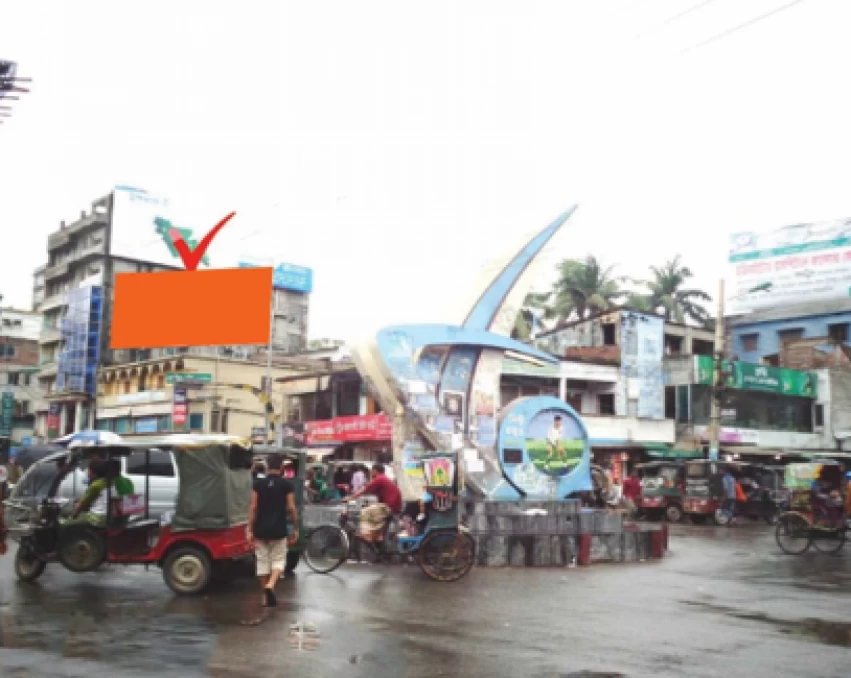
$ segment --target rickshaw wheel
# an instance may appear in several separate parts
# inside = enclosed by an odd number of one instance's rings
[[[21,545],[17,551],[15,559],[15,572],[19,580],[26,582],[32,582],[38,579],[44,573],[47,563],[36,556],[34,552],[27,546]]]
[[[776,541],[783,552],[790,555],[800,555],[806,552],[810,547],[812,542],[810,534],[810,526],[806,519],[799,515],[794,513],[781,515],[778,520],[776,531]]]
[[[93,528],[82,526],[68,526],[61,529],[57,553],[58,559],[65,568],[72,572],[81,573],[94,571],[103,563],[106,557],[106,546],[103,536]]]
[[[838,530],[825,530],[826,534],[821,536],[818,530],[814,530],[811,541],[814,548],[822,554],[833,555],[839,553],[845,545],[846,536],[845,530],[840,529]]]
[[[466,576],[475,564],[476,546],[475,541],[470,535],[463,532],[442,531],[434,532],[427,536],[420,547],[418,556],[419,564],[424,573],[435,581],[448,582],[456,581]]]
[[[348,536],[341,528],[331,525],[323,525],[309,532],[305,541],[302,553],[303,558],[310,569],[319,574],[327,574],[334,571],[347,559],[350,546]]]
[[[183,546],[175,549],[168,554],[163,565],[163,576],[166,584],[173,592],[179,595],[195,595],[205,590],[209,584],[212,576],[212,564],[208,555],[199,548],[191,546]]]

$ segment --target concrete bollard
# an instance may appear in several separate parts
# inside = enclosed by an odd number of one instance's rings
[[[663,529],[652,531],[651,544],[651,551],[650,558],[661,559],[664,554],[664,538]]]
[[[668,552],[669,548],[669,525],[666,523],[662,525],[663,541],[663,550]]]
[[[579,550],[577,561],[579,566],[585,566],[590,565],[591,561],[592,534],[585,532],[580,535],[578,541]]]

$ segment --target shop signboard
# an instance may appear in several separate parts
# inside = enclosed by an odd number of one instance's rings
[[[188,417],[188,404],[187,389],[180,387],[175,387],[173,391],[172,420],[173,428],[176,431],[186,430]]]
[[[789,226],[766,232],[738,232],[730,237],[728,258],[731,302],[731,312],[738,313],[790,304],[835,299],[849,299],[851,292],[851,218],[832,221]]]
[[[51,403],[49,406],[47,420],[47,435],[50,440],[59,437],[61,414],[61,405],[58,403]]]
[[[137,434],[145,434],[156,433],[158,430],[158,419],[155,417],[138,418],[134,420],[134,432]]]
[[[15,401],[14,394],[8,391],[2,394],[2,401],[0,401],[0,437],[10,437],[12,432],[13,418]]]
[[[273,266],[273,288],[305,293],[311,293],[313,289],[313,271],[309,268],[287,263],[273,265],[272,260],[262,260],[248,257],[244,257],[238,264],[239,268],[252,268],[260,266]]]
[[[339,444],[353,442],[388,440],[392,440],[392,422],[386,414],[367,415],[338,417],[330,420],[306,422],[306,443],[310,445],[334,443]]]
[[[750,429],[727,427],[721,427],[719,433],[719,443],[726,444],[736,444],[759,445],[759,431],[755,429]],[[708,426],[695,426],[694,429],[695,434],[700,437],[702,441],[708,441],[710,431]]]
[[[186,382],[208,384],[212,383],[212,374],[208,373],[168,373],[166,376],[166,384],[176,384]]]
[[[722,370],[726,376],[725,387],[735,389],[757,391],[816,399],[818,378],[815,373],[780,368],[750,363],[723,361]],[[695,380],[697,384],[712,385],[714,378],[714,359],[704,356],[695,356]]]

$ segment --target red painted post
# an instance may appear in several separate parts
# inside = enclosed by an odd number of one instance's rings
[[[591,557],[591,550],[592,534],[585,533],[580,535],[578,542],[578,557],[577,561],[580,566],[585,566],[590,565]]]
[[[651,534],[651,551],[650,556],[651,558],[660,559],[663,557],[663,538],[664,538],[662,530],[654,530]]]

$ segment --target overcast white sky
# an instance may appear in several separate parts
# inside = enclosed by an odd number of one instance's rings
[[[385,2],[169,1],[5,0],[0,23],[0,58],[19,61],[19,75],[34,77],[32,92],[16,102],[14,116],[0,127],[0,294],[19,307],[31,302],[31,270],[46,260],[46,236],[116,184],[135,185],[197,207],[203,230],[233,209],[238,216],[224,231],[220,250],[265,254],[316,269],[311,336],[346,338],[386,323],[434,320],[448,300],[473,281],[481,265],[524,232],[542,227],[575,201],[581,205],[554,253],[557,259],[594,253],[626,274],[642,275],[649,266],[681,253],[711,294],[723,273],[728,233],[851,215],[851,142],[847,72],[851,51],[847,33],[851,4],[843,0],[808,0],[703,46],[712,37],[790,2],[785,0],[518,1],[401,3]]]

